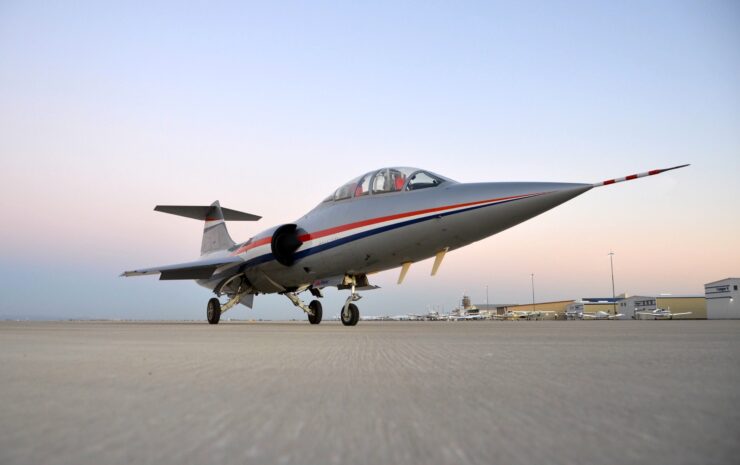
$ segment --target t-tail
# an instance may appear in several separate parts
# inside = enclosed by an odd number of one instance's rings
[[[225,221],[256,221],[260,219],[260,216],[255,215],[221,207],[219,201],[215,201],[209,206],[183,206],[161,205],[156,206],[153,210],[175,215],[205,221],[201,249],[201,255],[205,255],[232,247],[235,243],[229,234],[226,226]]]

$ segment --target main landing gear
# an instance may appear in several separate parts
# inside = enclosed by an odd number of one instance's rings
[[[314,300],[309,304],[309,308],[313,311],[313,315],[309,313],[308,315],[308,319],[310,323],[315,325],[320,323],[322,319],[322,315],[323,311],[321,302],[318,300]]]
[[[217,324],[219,323],[222,310],[221,309],[221,305],[219,299],[214,297],[209,300],[207,306],[207,319],[210,324]]]
[[[340,315],[340,319],[345,326],[354,326],[359,322],[360,314],[358,307],[354,303],[362,298],[356,291],[354,281],[351,285],[351,293],[346,300],[344,305],[341,310]],[[320,324],[323,314],[322,303],[318,300],[312,300],[308,306],[293,292],[286,292],[284,295],[296,306],[302,309],[307,315],[310,324]],[[311,288],[311,293],[316,297],[322,297],[321,292],[317,289]]]
[[[308,316],[309,323],[314,325],[318,324],[322,321],[323,311],[321,302],[318,300],[312,300],[309,305],[306,305],[295,293],[289,292],[284,294],[294,305],[302,309]],[[322,297],[318,290],[314,293],[312,288],[312,293],[318,297]]]
[[[208,301],[206,313],[207,319],[209,324],[218,324],[220,320],[221,315],[234,306],[248,293],[240,287],[236,293],[230,297],[230,298],[225,304],[221,304],[219,299],[215,297],[212,298]]]

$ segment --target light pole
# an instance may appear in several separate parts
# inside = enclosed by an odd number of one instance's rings
[[[610,258],[611,278],[612,283],[613,299],[613,305],[614,315],[618,314],[617,313],[616,307],[615,288],[614,279],[613,260],[614,252],[610,250],[610,253],[608,254]]]
[[[536,311],[535,297],[534,280],[534,275],[532,272],[531,277],[532,296],[533,312]]]

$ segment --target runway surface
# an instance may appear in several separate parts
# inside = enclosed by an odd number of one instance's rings
[[[544,322],[362,322],[351,329],[330,321],[314,327],[304,323],[182,323],[0,322],[0,464],[15,464],[303,464],[686,464],[737,463],[740,458],[740,321],[582,321]]]

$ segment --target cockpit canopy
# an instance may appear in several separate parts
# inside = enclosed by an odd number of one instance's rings
[[[394,192],[404,192],[436,187],[447,182],[454,182],[452,180],[428,171],[409,167],[389,167],[370,172],[351,180],[340,187],[324,200],[324,202],[341,200],[369,195],[376,195]]]

